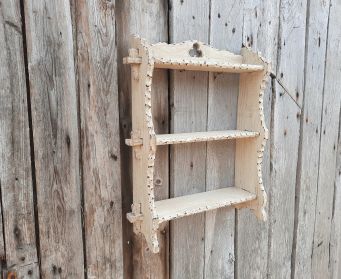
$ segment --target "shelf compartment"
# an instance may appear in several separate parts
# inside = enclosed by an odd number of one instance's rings
[[[250,72],[263,71],[264,69],[263,65],[255,65],[251,64],[235,63],[225,62],[220,60],[199,58],[191,58],[190,60],[180,59],[172,59],[160,58],[155,60],[154,64],[155,68],[169,69],[178,70],[205,71],[219,72],[236,73],[243,73]]]
[[[256,195],[249,192],[245,190],[235,187],[226,187],[228,188],[223,188],[206,192],[199,193],[158,201],[155,202],[156,218],[158,221],[160,223],[171,220],[194,214],[216,209],[223,207],[244,203],[256,199]]]
[[[208,141],[227,140],[231,139],[246,138],[253,138],[259,136],[258,132],[249,131],[235,130],[227,130],[223,131],[216,131],[198,132],[186,133],[166,134],[162,134],[156,135],[156,145],[162,145],[175,144],[188,143]]]

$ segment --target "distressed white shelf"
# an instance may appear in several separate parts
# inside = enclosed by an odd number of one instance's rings
[[[144,235],[150,249],[156,254],[159,250],[159,245],[157,234],[161,223],[178,218],[227,206],[244,207],[252,209],[257,217],[262,220],[266,219],[265,207],[266,203],[266,194],[264,190],[262,179],[262,161],[264,149],[268,134],[264,121],[263,106],[263,95],[270,69],[269,63],[257,53],[248,48],[241,48],[241,55],[222,50],[218,50],[197,41],[189,41],[177,44],[168,44],[164,43],[150,44],[143,39],[134,36],[132,43],[132,47],[129,51],[129,56],[124,58],[124,63],[131,65],[132,77],[132,126],[133,130],[130,139],[126,139],[126,144],[133,147],[133,197],[132,212],[127,214],[128,221],[134,223],[134,231]],[[240,78],[237,117],[237,130],[213,131],[156,135],[152,119],[151,96],[153,72],[155,68],[236,73],[240,73]],[[235,187],[229,187],[216,190],[159,201],[155,201],[154,194],[154,166],[156,149],[158,145],[179,144],[208,141],[227,140],[236,139],[235,166]]]

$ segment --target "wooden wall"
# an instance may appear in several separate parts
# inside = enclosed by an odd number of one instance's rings
[[[341,278],[341,139],[340,135],[341,71],[341,0],[261,0],[167,0],[0,0],[0,273],[3,278],[220,278]],[[261,223],[247,210],[222,209],[170,222],[161,231],[161,253],[151,254],[142,236],[132,234],[132,227],[125,218],[132,201],[131,149],[123,144],[131,130],[130,68],[121,62],[128,52],[130,34],[137,34],[153,42],[178,42],[191,39],[198,39],[215,47],[238,52],[243,44],[259,51],[272,62],[273,71],[265,96],[265,114],[271,137],[266,148],[263,180],[269,197],[267,222]],[[158,71],[153,86],[154,123],[158,133],[230,129],[235,128],[238,75]],[[194,144],[158,149],[155,185],[157,200],[217,188],[233,183],[235,143],[220,143]]]

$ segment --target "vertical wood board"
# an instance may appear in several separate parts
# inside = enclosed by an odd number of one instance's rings
[[[235,250],[234,244],[235,220],[235,212],[234,208],[224,208],[205,213],[205,274],[205,278],[234,278]],[[208,95],[207,130],[231,130],[236,129],[237,105],[239,78],[238,74],[209,73]],[[222,1],[211,1],[210,20],[210,31],[209,44],[214,47],[220,49],[226,49],[234,53],[239,53],[241,48],[242,36],[243,6],[241,2],[237,3]],[[206,191],[217,189],[223,187],[234,186],[234,171],[235,141],[207,142],[206,175]]]
[[[121,159],[123,174],[122,172],[123,214],[123,227],[125,267],[125,276],[136,278],[169,278],[168,267],[169,269],[168,260],[168,226],[166,225],[159,236],[160,244],[160,252],[154,255],[148,248],[143,236],[133,234],[132,229],[132,225],[126,221],[125,214],[131,211],[132,197],[132,179],[131,172],[127,176],[127,169],[131,169],[132,165],[131,152],[131,148],[124,144],[124,138],[130,138],[131,126],[131,95],[130,66],[126,65],[122,65],[122,58],[128,55],[128,50],[131,45],[129,40],[132,34],[138,35],[146,39],[150,42],[167,42],[168,38],[168,28],[167,24],[168,16],[168,6],[166,1],[124,1],[117,3],[117,7],[118,51],[118,73],[120,108],[120,125],[122,142],[121,149],[122,159]],[[159,70],[155,70],[153,74],[152,95],[153,122],[156,133],[169,133],[168,107],[168,75],[167,71]],[[169,195],[169,187],[168,146],[164,146],[157,149],[155,163],[154,183],[155,195],[156,200],[166,199]]]
[[[252,278],[265,278],[267,274],[268,231],[268,226],[269,222],[261,222],[255,218],[253,213],[248,211],[238,211],[237,214],[237,237],[236,241],[237,245],[237,260],[236,264],[237,268],[236,272],[237,278],[248,278],[252,273]],[[249,1],[245,3],[243,17],[243,44],[251,48],[256,51],[260,51],[264,57],[271,62],[272,71],[276,72],[279,16],[279,1]],[[273,88],[274,83],[272,83],[269,76],[269,80],[264,95],[263,102],[266,126],[270,131],[272,118],[271,107]],[[266,192],[269,193],[271,188],[270,173],[270,143],[272,139],[271,136],[266,145],[263,158],[263,181]]]
[[[305,46],[307,2],[306,0],[293,1],[289,0],[280,0],[280,11],[279,36],[278,49],[279,53],[278,58],[278,62],[277,75],[279,79],[285,86],[289,90],[287,90],[292,99],[296,101],[300,107],[302,106],[304,83],[304,64],[305,54],[304,56]]]
[[[207,98],[208,74],[204,72],[180,71],[172,71],[171,76],[170,92],[171,96],[171,133],[198,131],[205,131],[207,127]],[[205,214],[198,214],[171,222],[170,251],[170,272],[171,278],[204,278],[204,264]],[[170,162],[170,186],[171,196],[175,197],[198,192],[204,192],[206,188],[206,143],[196,143],[171,147]],[[170,42],[179,42],[193,39],[207,43],[209,35],[209,1],[170,1]]]
[[[269,194],[269,224],[268,257],[268,269],[267,273],[269,278],[289,278],[291,275],[291,258],[294,235],[295,201],[296,170],[297,166],[300,127],[299,118],[301,111],[300,105],[303,92],[304,74],[305,28],[306,14],[306,0],[293,2],[284,0],[280,2],[280,11],[279,34],[277,64],[277,75],[288,90],[288,91],[282,87],[277,83],[275,89],[275,94],[273,97],[273,115],[271,131],[270,163],[271,179],[271,188]],[[296,98],[296,91],[298,94]]]
[[[4,237],[1,233],[0,240],[2,249],[0,248],[2,261],[6,260],[8,271],[14,272],[19,276],[25,276],[27,271],[31,270],[34,276],[39,277],[38,260],[37,256],[33,198],[33,188],[32,177],[28,111],[24,56],[22,22],[19,1],[2,1],[0,8],[0,88],[0,162],[0,187],[2,211],[1,222],[1,232],[3,229]],[[27,270],[24,266],[30,266]]]
[[[340,119],[340,113],[341,93],[340,95],[341,80],[335,77],[340,76],[341,72],[341,59],[340,55],[334,55],[341,53],[340,28],[341,20],[340,15],[341,9],[341,5],[340,1],[331,1],[328,38],[327,43],[325,78],[323,101],[321,131],[319,170],[316,203],[316,212],[314,234],[312,256],[312,278],[331,278],[331,272],[330,263],[333,259],[330,258],[330,248],[332,224],[333,200],[335,189],[336,157],[336,150],[338,142],[338,131]]]
[[[341,121],[339,124],[338,146],[337,149],[337,162],[335,178],[336,179],[335,183],[335,187],[333,204],[333,211],[332,228],[330,244],[331,249],[330,252],[330,258],[331,278],[336,279],[341,276],[341,128]],[[340,115],[341,117],[341,110]]]
[[[83,187],[84,195],[84,223],[86,251],[86,270],[88,278],[123,278],[122,237],[121,188],[120,149],[117,80],[116,40],[115,27],[115,12],[113,3],[96,1],[77,1],[75,8],[77,51],[78,88],[80,102],[82,166]]]
[[[293,257],[293,272],[296,278],[311,278],[311,255],[313,240],[315,216],[319,158],[320,152],[320,132],[323,97],[323,93],[326,51],[326,46],[329,10],[329,1],[310,1],[308,4],[309,13],[307,15],[306,44],[305,73],[305,81],[303,101],[303,109],[301,117],[300,143],[299,158],[296,192],[297,196],[296,208],[297,214],[297,221],[295,234]]]
[[[81,221],[79,163],[79,145],[77,115],[77,104],[72,29],[70,10],[70,3],[66,1],[25,1],[25,14],[28,60],[32,113],[35,165],[37,188],[37,199],[39,226],[41,265],[41,274],[43,278],[57,276],[61,278],[84,278],[82,228]]]

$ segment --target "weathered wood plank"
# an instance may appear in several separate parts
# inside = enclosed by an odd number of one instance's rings
[[[86,271],[88,278],[123,278],[122,233],[120,151],[118,98],[117,83],[117,72],[114,4],[109,2],[93,1],[84,1],[75,2],[75,11],[77,51],[78,89],[80,102],[82,166],[83,187],[84,195],[84,222],[86,251]]]
[[[269,278],[290,278],[291,266],[291,256],[293,237],[295,194],[295,188],[296,168],[299,133],[299,121],[296,115],[300,113],[300,110],[288,95],[283,93],[280,88],[276,88],[276,95],[273,96],[275,104],[274,108],[275,114],[273,119],[275,128],[272,136],[271,157],[271,172],[272,170],[271,183],[272,189],[270,190],[269,201],[269,238],[268,273]]]
[[[340,278],[341,274],[341,120],[339,126],[338,144],[337,151],[337,161],[335,179],[335,185],[334,197],[333,204],[334,202],[333,209],[332,230],[330,244],[331,249],[330,252],[330,258],[331,278],[335,279]],[[340,111],[339,119],[341,116],[341,109]]]
[[[335,77],[340,76],[341,72],[341,44],[340,40],[341,36],[341,32],[339,27],[341,23],[340,12],[341,14],[341,5],[340,1],[331,1],[328,38],[327,39],[327,45],[325,79],[322,114],[321,133],[319,169],[316,203],[316,212],[314,234],[312,256],[312,278],[331,278],[331,266],[330,264],[333,260],[330,253],[331,243],[331,236],[333,212],[333,200],[335,189],[336,155],[336,150],[338,142],[338,132],[340,120],[340,113],[341,93],[340,95],[341,80]]]
[[[122,58],[127,56],[130,45],[129,39],[131,34],[136,34],[146,39],[150,42],[166,42],[168,39],[168,28],[167,23],[168,8],[167,1],[117,1],[117,13],[118,55],[118,81],[120,101],[120,116],[121,146],[121,159],[122,169],[129,170],[129,175],[122,175],[123,211],[124,215],[131,210],[132,199],[131,148],[125,145],[124,139],[130,138],[131,126],[131,96],[130,71],[130,66],[122,65]],[[125,265],[124,270],[124,276],[128,278],[169,278],[168,267],[168,226],[167,223],[159,238],[160,246],[160,254],[154,254],[149,250],[143,236],[133,234],[131,225],[124,216],[123,220],[124,258]],[[153,120],[156,133],[169,133],[168,107],[168,75],[166,71],[162,70],[155,70],[153,75],[152,96]],[[168,146],[158,147],[156,154],[154,180],[155,197],[157,200],[168,198],[169,194],[168,155]]]
[[[306,4],[305,0],[292,2],[286,0],[280,2],[280,13],[279,34],[277,64],[277,74],[281,82],[290,91],[287,91],[278,84],[276,84],[275,91],[273,98],[271,137],[270,155],[271,187],[269,194],[269,208],[268,273],[268,278],[290,278],[291,270],[291,259],[294,230],[296,170],[298,157],[298,148],[300,129],[300,125],[299,117],[301,112],[300,105],[302,101],[304,79],[304,56],[305,46]]]
[[[252,273],[252,278],[266,278],[267,274],[268,233],[268,222],[259,222],[251,211],[238,211],[237,214],[237,255],[236,269],[237,278],[248,278]],[[266,0],[268,1],[247,1],[244,6],[243,25],[243,44],[254,49],[256,51],[261,51],[263,57],[270,60],[272,70],[276,73],[278,36],[279,14],[279,1]],[[265,148],[263,160],[263,182],[266,192],[270,193],[271,186],[270,175],[270,143],[271,137]],[[273,88],[273,84],[269,78],[268,86],[264,94],[264,110],[266,125],[270,131],[271,123],[271,105]]]
[[[205,131],[207,127],[207,96],[208,74],[204,72],[174,71],[171,76],[171,133],[184,132]],[[171,278],[204,278],[204,266],[205,214],[199,214],[171,222],[170,257],[170,270]],[[173,197],[205,191],[206,155],[206,143],[171,146],[170,176],[171,180],[170,190]],[[208,44],[209,30],[209,1],[170,1],[171,9],[169,17],[170,25],[170,42],[178,42],[194,39]]]
[[[62,278],[84,278],[82,230],[81,219],[81,202],[79,174],[79,145],[77,115],[77,100],[75,76],[72,27],[69,1],[25,1],[25,11],[27,46],[29,69],[33,132],[36,177],[37,187],[37,200],[39,223],[41,266],[41,274],[43,278],[57,277]]]
[[[4,235],[2,217],[2,208],[0,205],[0,277],[2,273],[3,274],[4,269],[5,265],[6,256],[5,251],[4,239]]]
[[[235,256],[234,252],[235,212],[234,208],[226,208],[205,213],[205,278],[234,278],[234,266]],[[239,75],[235,74],[227,74],[209,73],[208,97],[207,130],[213,130],[236,129],[237,104],[239,83]],[[242,2],[226,1],[215,0],[211,2],[211,13],[209,43],[214,47],[221,49],[226,49],[234,53],[239,53],[242,42],[242,34],[243,6]],[[206,191],[212,190],[228,186],[234,186],[234,171],[235,141],[230,141],[226,142],[211,142],[207,144],[206,173]]]
[[[329,1],[309,1],[308,6],[309,12],[307,16],[305,72],[305,81],[303,101],[303,109],[301,119],[301,126],[299,159],[296,191],[297,195],[297,199],[296,206],[297,214],[296,218],[294,248],[292,261],[292,272],[296,278],[311,278],[311,255],[313,240],[317,189],[319,160],[321,115],[322,111],[325,61],[329,8]]]
[[[0,178],[2,214],[1,231],[4,230],[4,236],[0,232],[0,245],[1,261],[6,260],[7,270],[15,273],[18,277],[26,275],[26,271],[31,270],[33,276],[39,278],[38,260],[37,256],[33,198],[33,189],[31,163],[28,109],[24,57],[22,26],[22,21],[20,13],[20,1],[0,1],[0,100],[0,152],[1,156],[0,163]],[[7,249],[4,254],[4,245]],[[26,270],[25,266],[31,266]]]
[[[23,279],[30,279],[35,278],[33,279],[39,278],[39,265],[36,263],[31,263],[33,264],[24,265],[19,268],[21,269],[13,269],[9,267],[7,270],[2,273],[0,273],[1,278],[12,279],[18,278]]]
[[[296,101],[301,108],[302,106],[304,83],[304,66],[305,58],[304,54],[305,44],[305,29],[307,4],[307,0],[294,1],[288,0],[280,1],[280,13],[279,36],[278,46],[279,50],[277,74],[279,79],[285,86],[289,90],[287,90],[292,99]],[[292,73],[294,69],[295,74]]]

